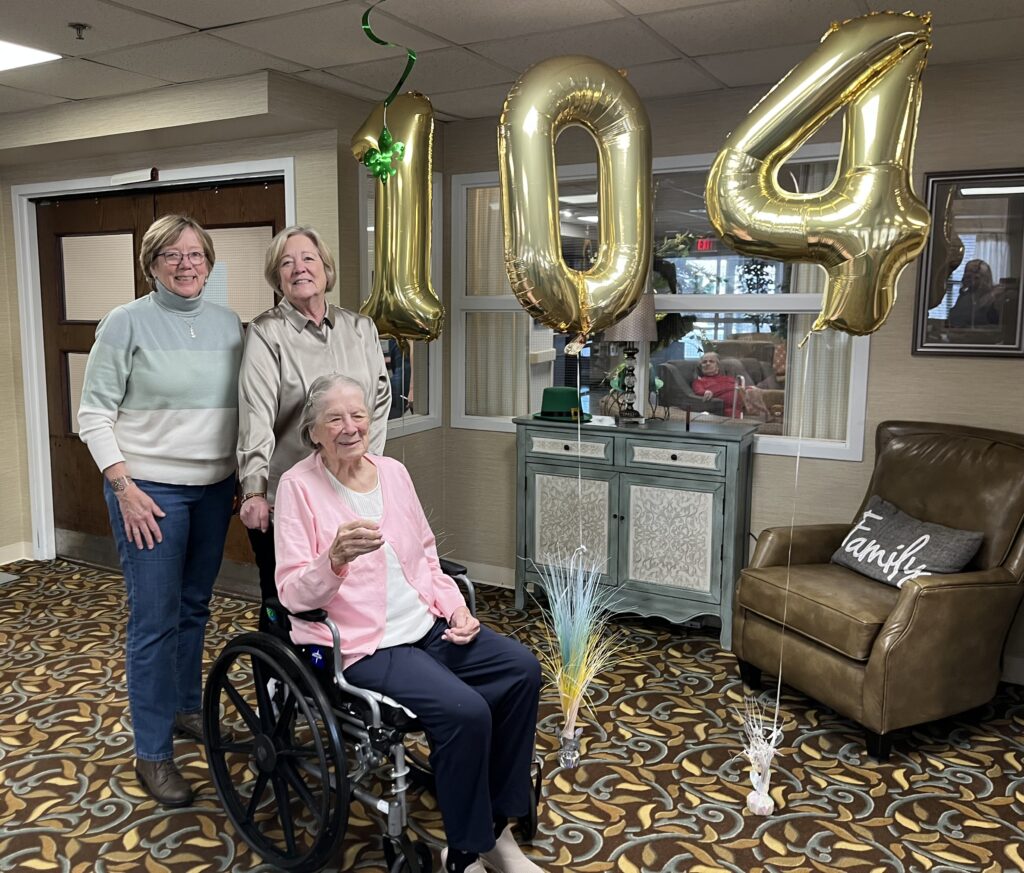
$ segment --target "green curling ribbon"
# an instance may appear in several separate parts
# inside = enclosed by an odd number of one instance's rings
[[[386,183],[388,178],[396,174],[398,170],[392,166],[393,160],[403,160],[406,145],[401,142],[395,142],[386,125],[386,117],[387,109],[407,79],[417,59],[416,53],[409,48],[391,43],[378,37],[373,31],[369,23],[370,13],[385,0],[379,0],[376,4],[366,10],[362,18],[362,29],[368,38],[379,45],[405,48],[407,55],[406,66],[398,81],[384,101],[384,125],[378,141],[379,149],[369,149],[363,158],[363,162],[382,183]]]

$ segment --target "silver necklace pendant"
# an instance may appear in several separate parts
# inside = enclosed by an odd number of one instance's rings
[[[196,338],[196,334],[192,323],[190,321],[188,324],[189,333],[191,338]]]

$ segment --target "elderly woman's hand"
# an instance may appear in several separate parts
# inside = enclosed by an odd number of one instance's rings
[[[443,633],[442,638],[456,645],[464,645],[469,643],[478,635],[480,628],[480,623],[470,612],[466,606],[456,608],[449,621],[449,628]]]
[[[383,541],[379,527],[375,522],[364,519],[359,519],[339,526],[329,551],[332,568],[337,574],[343,566],[361,555],[369,553],[381,548]]]
[[[117,493],[117,497],[126,535],[140,549],[154,549],[154,543],[162,542],[162,536],[157,519],[164,517],[165,513],[147,493],[142,490],[133,482],[129,482],[126,489]]]
[[[254,495],[245,500],[241,505],[239,512],[240,519],[246,528],[252,530],[258,529],[264,533],[268,530],[270,515],[270,506],[266,498],[260,495]]]
[[[708,400],[712,399],[713,395],[713,392],[709,389],[704,392],[703,397],[704,400]]]

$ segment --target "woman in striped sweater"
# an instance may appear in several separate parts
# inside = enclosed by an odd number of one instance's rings
[[[235,446],[237,435],[237,381],[242,349],[241,323],[234,313],[203,298],[202,292],[216,257],[210,235],[190,217],[171,215],[156,220],[142,239],[139,260],[152,292],[109,312],[99,324],[87,365],[78,419],[80,434],[104,476],[104,492],[126,584],[128,611],[126,666],[138,778],[150,794],[166,807],[190,804],[193,792],[173,763],[173,734],[177,731],[201,740],[202,653],[212,587],[220,567],[235,488]]]

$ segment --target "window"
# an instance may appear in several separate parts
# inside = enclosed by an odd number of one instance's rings
[[[829,330],[815,334],[803,349],[798,348],[821,308],[825,271],[813,264],[788,264],[738,255],[720,243],[707,218],[703,191],[713,154],[655,161],[654,255],[651,282],[656,298],[658,341],[639,351],[638,373],[647,372],[654,417],[684,420],[687,415],[717,422],[735,416],[758,424],[756,451],[795,455],[798,443],[804,456],[859,460],[862,456],[868,340]],[[580,385],[584,409],[594,414],[613,414],[623,345],[593,340],[578,358],[562,354],[566,338],[531,322],[512,294],[504,269],[500,198],[496,173],[453,176],[452,320],[456,357],[466,368],[453,367],[453,426],[512,431],[511,418],[538,408],[543,386]],[[558,170],[563,257],[571,267],[586,269],[599,242],[594,165],[578,165]],[[827,188],[835,174],[837,146],[811,146],[781,170],[780,185],[796,193]],[[730,409],[722,401],[698,403],[691,389],[700,357],[714,350],[738,392]]]
[[[397,341],[390,337],[381,336],[381,345],[391,378],[392,402],[388,428],[389,437],[406,435],[441,426],[441,347],[444,333],[432,343],[414,342],[405,352]],[[362,286],[359,299],[364,300],[368,297],[373,281],[375,238],[375,201],[376,183],[371,173],[361,173],[360,178],[360,209]],[[432,235],[431,262],[432,284],[439,298],[442,280],[441,253],[443,236],[441,174],[435,172],[432,187]],[[444,330],[450,330],[450,320],[446,318]]]

